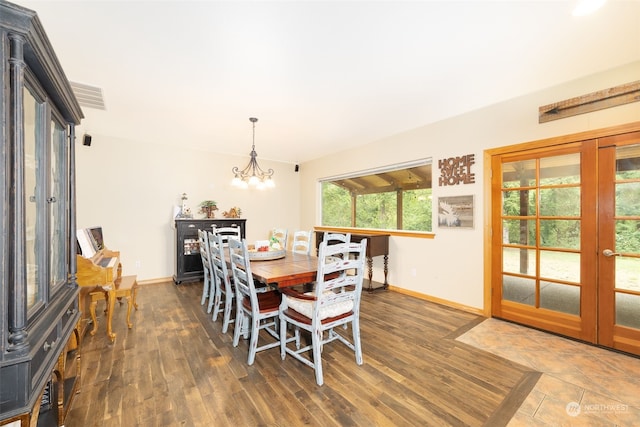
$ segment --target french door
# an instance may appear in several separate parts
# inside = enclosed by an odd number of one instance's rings
[[[599,274],[598,299],[599,305],[598,344],[633,353],[640,354],[640,132],[626,134],[599,139],[599,206],[598,237],[599,241],[598,266]]]
[[[625,134],[515,152],[492,156],[492,206],[491,263],[492,315],[593,343],[640,355],[640,131]]]

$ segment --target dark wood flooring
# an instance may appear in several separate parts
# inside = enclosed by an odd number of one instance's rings
[[[99,332],[94,336],[87,335],[82,344],[81,391],[75,398],[66,421],[66,427],[113,426],[388,426],[505,426],[536,383],[539,374],[517,364],[459,342],[454,339],[484,319],[478,316],[390,291],[362,294],[361,329],[364,365],[356,366],[353,353],[337,341],[323,349],[324,385],[317,387],[312,369],[291,358],[281,359],[277,348],[258,353],[254,366],[247,366],[247,343],[243,340],[237,348],[232,347],[232,326],[227,334],[221,333],[221,320],[214,322],[200,303],[201,283],[176,285],[169,283],[141,286],[138,293],[139,310],[133,314],[134,329],[127,330],[125,323],[126,306],[116,306],[113,323],[117,337],[115,343],[110,343],[104,331],[104,316],[99,319]]]

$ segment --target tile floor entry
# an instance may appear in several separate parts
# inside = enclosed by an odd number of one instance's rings
[[[458,337],[459,341],[539,371],[542,375],[533,389],[510,422],[508,426],[640,426],[640,358],[601,348],[505,321],[489,318]]]

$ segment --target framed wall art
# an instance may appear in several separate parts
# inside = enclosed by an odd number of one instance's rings
[[[463,196],[438,197],[438,226],[441,228],[474,228],[474,195],[467,195]]]

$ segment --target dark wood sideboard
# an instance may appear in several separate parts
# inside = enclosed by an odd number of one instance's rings
[[[363,286],[363,288],[370,292],[377,290],[386,290],[388,287],[388,266],[389,240],[390,234],[357,234],[351,233],[351,242],[359,242],[366,238],[367,242],[367,247],[366,252],[368,272],[368,281]],[[374,286],[375,282],[373,282],[373,257],[377,256],[383,256],[384,262],[384,282],[379,286]],[[316,251],[318,250],[320,243],[323,239],[325,231],[316,230],[315,233],[316,247]]]
[[[175,219],[176,241],[175,273],[173,279],[176,284],[187,282],[202,280],[203,276],[203,269],[198,240],[198,229],[211,231],[215,228],[228,227],[239,227],[241,231],[241,237],[245,239],[246,233],[246,219],[234,218],[225,218],[221,219]]]

